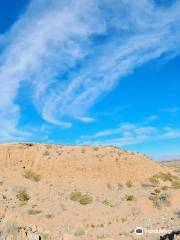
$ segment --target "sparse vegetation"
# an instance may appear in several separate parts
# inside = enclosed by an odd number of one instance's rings
[[[180,179],[175,179],[172,183],[172,187],[176,189],[180,189]]]
[[[132,195],[126,195],[125,198],[127,201],[133,201],[134,200],[134,196]]]
[[[26,178],[35,182],[39,182],[41,177],[39,177],[41,176],[35,173],[31,170],[27,170],[25,171],[23,176]]]
[[[130,180],[129,179],[126,183],[126,186],[129,188],[131,188],[133,185],[132,181]]]
[[[83,194],[85,195],[81,195],[79,202],[81,205],[86,205],[92,202],[93,200],[92,196],[91,196],[88,194]]]
[[[154,189],[154,191],[156,194],[160,194],[161,192],[162,191],[158,188]]]
[[[105,199],[103,202],[104,205],[112,207],[114,206],[111,200],[109,199]]]
[[[16,195],[17,199],[22,202],[24,203],[28,202],[28,201],[30,198],[29,194],[24,190],[23,191],[19,191]]]
[[[167,206],[169,203],[169,195],[167,193],[164,193],[160,194],[155,194],[149,197],[150,201],[151,199],[155,207],[160,209],[164,206]]]
[[[84,229],[80,229],[76,231],[74,235],[76,236],[76,237],[85,235],[85,230]]]
[[[39,210],[30,209],[28,212],[29,215],[36,215],[41,213],[43,211]]]
[[[168,186],[165,185],[164,187],[163,185],[161,189],[164,191],[168,190]]]
[[[74,191],[70,193],[70,199],[73,201],[79,201],[81,197],[81,192],[77,191]]]
[[[150,183],[152,183],[154,185],[158,185],[159,184],[159,180],[157,176],[158,175],[153,175],[153,176],[149,178]]]
[[[81,192],[77,191],[72,192],[70,194],[70,198],[72,201],[76,201],[80,203],[82,205],[86,205],[92,202],[93,200],[92,196],[91,196],[88,194],[81,194]]]
[[[174,175],[170,174],[172,173],[167,173],[159,172],[161,173],[156,174],[149,178],[149,180],[152,184],[157,185],[160,183],[160,180],[164,182],[168,182],[166,181],[172,182],[179,179],[178,178],[178,177]]]

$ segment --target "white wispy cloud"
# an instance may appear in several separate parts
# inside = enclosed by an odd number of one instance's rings
[[[80,137],[77,141],[77,144],[86,145],[113,145],[121,147],[151,141],[155,141],[172,139],[176,139],[180,138],[180,129],[178,129],[170,127],[161,127],[149,126],[141,124],[127,124],[127,123],[119,126],[118,128],[105,130],[98,132],[92,135],[84,135]]]
[[[87,122],[86,112],[96,101],[98,97],[111,90],[120,79],[131,72],[137,67],[150,60],[158,58],[164,54],[168,53],[172,56],[178,54],[180,50],[180,17],[179,13],[180,9],[180,1],[176,1],[171,7],[167,8],[160,7],[150,0],[104,0],[100,1],[94,0],[62,0],[58,1],[54,0],[32,0],[27,10],[17,21],[13,26],[10,31],[3,36],[3,43],[0,42],[2,50],[0,57],[0,80],[1,84],[0,119],[1,127],[7,130],[8,134],[16,130],[21,117],[21,107],[17,102],[20,87],[22,83],[26,84],[32,96],[32,101],[41,117],[48,122],[66,127],[71,127],[72,123],[66,120],[69,117],[79,118]],[[98,37],[103,40],[99,43]]]

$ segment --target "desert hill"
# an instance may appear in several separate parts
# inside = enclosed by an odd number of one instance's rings
[[[134,229],[139,226],[145,229],[155,229],[159,228],[176,230],[180,223],[180,180],[175,169],[153,161],[144,155],[125,151],[115,147],[70,146],[43,144],[21,143],[15,143],[13,144],[0,144],[0,240],[118,240],[129,240],[136,239],[149,240],[160,239],[159,234],[150,234],[145,232],[142,238],[138,238],[134,232]]]
[[[144,155],[136,153],[124,151],[115,147],[102,147],[80,146],[70,146],[56,145],[42,144],[20,143],[13,144],[0,144],[0,168],[13,168],[23,170],[30,169],[46,177],[60,178],[64,179],[69,178],[81,180],[82,178],[99,180],[104,181],[126,182],[129,179],[136,182],[141,182],[158,172],[169,171],[169,169],[154,162]]]

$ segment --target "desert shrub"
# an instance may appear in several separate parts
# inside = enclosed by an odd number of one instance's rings
[[[159,184],[159,180],[157,176],[158,175],[154,175],[150,177],[149,180],[153,185],[158,185]]]
[[[157,176],[159,178],[163,181],[172,181],[173,180],[175,176],[174,176],[170,173],[164,173],[160,172]]]
[[[152,196],[149,197],[150,201],[151,199],[153,203],[156,208],[162,208],[163,206],[167,206],[169,203],[169,195],[167,193],[164,193],[160,194],[156,194]]]
[[[29,194],[24,190],[23,191],[19,191],[16,195],[17,199],[22,202],[24,203],[28,202],[28,201],[30,198]]]
[[[30,170],[27,170],[25,171],[23,176],[28,179],[33,181],[36,182],[40,181],[40,175],[37,174]]]
[[[134,200],[134,196],[132,195],[126,195],[125,198],[127,201],[133,201]]]
[[[164,191],[168,190],[168,186],[162,186],[161,190],[162,189]]]
[[[180,179],[177,179],[172,182],[172,187],[176,189],[179,189],[180,187]]]
[[[41,213],[43,211],[39,210],[30,209],[28,212],[29,215],[36,215]]]
[[[126,186],[129,188],[131,188],[133,185],[132,181],[130,180],[129,179],[126,183]]]
[[[76,236],[76,237],[85,235],[85,230],[84,229],[80,229],[76,231],[74,235]]]
[[[91,196],[88,194],[83,194],[85,195],[81,195],[79,202],[80,204],[85,205],[86,205],[92,202],[93,200],[92,196]]]
[[[79,201],[81,197],[82,193],[81,195],[81,192],[77,191],[74,191],[70,193],[70,199],[73,201]]]
[[[154,180],[155,181],[154,183],[158,182],[159,184],[159,180],[161,180],[165,182],[167,181],[172,182],[173,180],[177,180],[178,179],[177,176],[170,174],[172,173],[167,173],[159,172],[159,173],[152,176],[149,180],[151,180],[152,184]]]
[[[50,219],[51,218],[54,216],[51,214],[46,214],[46,218]]]
[[[113,207],[113,204],[111,200],[109,199],[105,199],[103,202],[104,205],[108,206]]]
[[[72,201],[76,201],[80,203],[82,205],[86,205],[92,202],[93,200],[92,196],[91,196],[88,194],[82,194],[82,193],[78,191],[74,191],[70,193],[70,198]]]
[[[95,228],[96,226],[93,224],[91,224],[91,228]]]
[[[159,188],[155,188],[157,189],[154,189],[155,194],[160,194],[161,190]]]

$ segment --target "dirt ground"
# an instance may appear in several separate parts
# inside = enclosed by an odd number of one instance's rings
[[[76,239],[83,240],[89,240],[102,239],[106,240],[145,239],[149,240],[154,239],[160,239],[160,235],[163,235],[169,231],[180,228],[180,180],[179,171],[177,165],[171,166],[154,162],[147,157],[141,154],[124,151],[115,147],[68,146],[58,145],[19,143],[15,144],[0,144],[0,189],[1,193],[0,198],[0,239],[23,239],[36,240],[39,235],[41,239],[66,240]],[[137,227],[143,228],[144,234],[139,236],[134,232]],[[27,236],[27,232],[34,234],[31,238]]]

